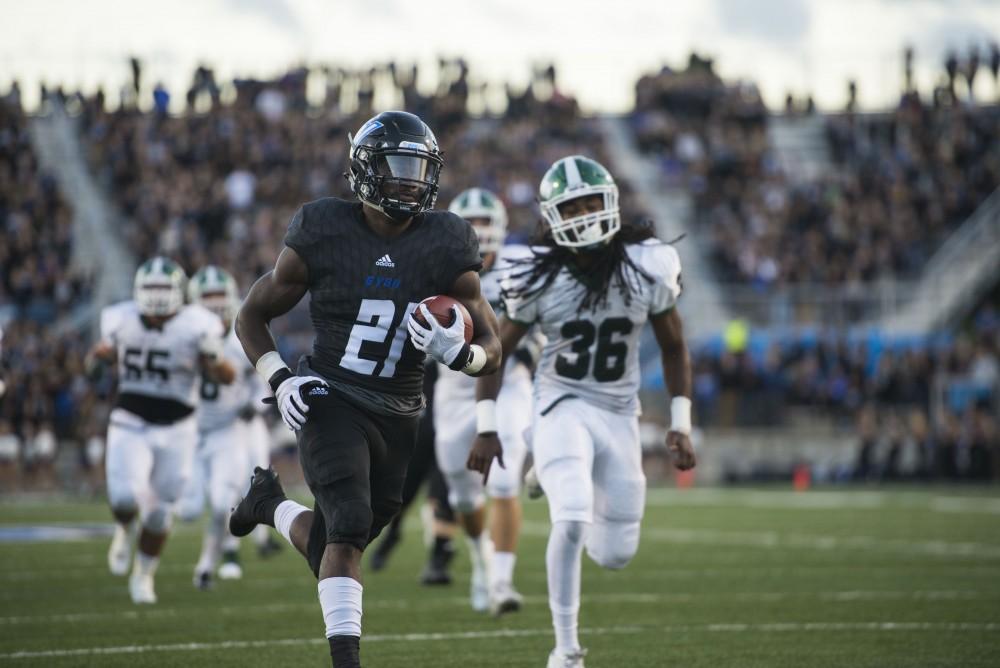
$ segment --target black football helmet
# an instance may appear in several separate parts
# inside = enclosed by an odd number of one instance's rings
[[[360,200],[398,222],[402,222],[434,206],[438,191],[438,180],[443,162],[436,138],[428,126],[416,115],[400,111],[387,111],[369,119],[353,136],[349,134],[350,148],[350,167],[346,175],[353,191]]]

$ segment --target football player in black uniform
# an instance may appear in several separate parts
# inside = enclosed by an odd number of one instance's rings
[[[384,112],[367,121],[350,140],[349,182],[360,202],[327,198],[304,204],[293,217],[274,269],[254,284],[237,318],[236,331],[250,360],[272,388],[283,420],[296,432],[302,469],[316,503],[312,511],[286,498],[273,471],[256,468],[249,492],[231,516],[230,529],[234,535],[246,535],[259,523],[273,526],[306,558],[315,575],[334,667],[358,667],[362,609],[361,554],[400,509],[401,490],[417,432],[425,354],[457,371],[473,375],[492,374],[500,365],[497,318],[480,292],[478,272],[481,266],[477,237],[471,226],[455,214],[433,210],[442,160],[434,134],[417,116],[403,112]],[[315,336],[312,355],[301,360],[295,373],[282,362],[267,324],[296,305],[308,291]],[[453,326],[441,326],[424,306],[419,306],[429,326],[418,325],[410,316],[424,298],[446,293],[466,305],[475,331],[470,345],[465,342],[463,317],[457,308]],[[484,459],[481,472],[487,473],[489,461]]]

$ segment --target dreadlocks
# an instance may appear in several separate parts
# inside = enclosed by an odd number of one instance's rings
[[[512,260],[511,285],[503,290],[504,299],[529,299],[542,293],[551,285],[564,267],[571,269],[579,278],[583,291],[577,312],[594,311],[606,304],[612,286],[621,291],[626,305],[631,303],[632,296],[642,290],[641,280],[651,284],[655,279],[634,262],[627,252],[627,246],[656,238],[650,221],[643,222],[623,224],[619,232],[606,243],[593,251],[586,251],[594,260],[588,267],[581,266],[577,259],[579,254],[555,243],[548,225],[542,223],[532,242],[532,256]]]

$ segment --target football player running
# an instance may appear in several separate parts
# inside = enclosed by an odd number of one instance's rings
[[[337,668],[358,668],[362,610],[361,553],[400,509],[402,485],[416,437],[419,415],[423,407],[422,388],[425,354],[458,372],[474,375],[494,372],[499,367],[500,351],[495,315],[480,291],[481,260],[476,236],[468,223],[452,213],[433,211],[442,159],[434,134],[417,116],[403,112],[385,112],[367,121],[350,141],[348,180],[359,201],[325,198],[303,205],[292,219],[274,269],[255,283],[237,316],[237,333],[248,357],[273,390],[283,420],[296,432],[303,474],[316,502],[312,511],[286,498],[273,471],[257,469],[248,493],[229,520],[233,535],[245,535],[260,523],[275,527],[306,559],[315,575],[333,664]],[[294,374],[279,356],[267,324],[293,307],[308,293],[315,336],[312,355],[303,358]],[[457,306],[452,326],[440,325],[421,300],[440,294],[449,295],[468,308],[474,332],[471,344],[464,341],[464,318]],[[409,317],[419,307],[428,324],[426,328]]]
[[[192,521],[201,515],[207,498],[210,513],[203,537],[201,553],[194,571],[194,586],[202,590],[210,590],[214,572],[222,554],[225,541],[229,534],[226,524],[231,510],[239,500],[241,489],[251,468],[244,418],[255,415],[252,390],[257,377],[231,327],[240,303],[237,282],[227,271],[210,264],[194,274],[188,284],[189,302],[203,306],[221,319],[226,331],[222,356],[236,371],[235,383],[221,385],[208,376],[203,377],[200,386],[201,402],[198,413],[199,440],[193,473],[179,504],[178,513],[183,520]],[[230,549],[219,571],[219,578],[236,580],[243,575],[236,552]]]
[[[461,375],[442,373],[436,385],[434,418],[436,458],[447,483],[450,504],[466,534],[472,568],[470,593],[473,610],[490,610],[494,615],[519,610],[523,597],[513,588],[513,576],[521,519],[520,476],[526,451],[524,435],[531,421],[531,372],[534,360],[525,345],[512,354],[512,361],[506,365],[504,384],[497,400],[498,427],[506,468],[492,471],[485,486],[481,476],[466,467],[476,430],[475,380]],[[508,216],[503,203],[491,192],[477,187],[461,192],[451,203],[448,210],[467,220],[478,235],[484,265],[480,277],[483,294],[497,310],[500,306],[500,284],[505,264],[510,256],[519,254],[512,246],[504,247]],[[490,541],[483,536],[485,520],[484,488],[492,500]],[[521,247],[520,256],[526,255],[528,249]]]
[[[140,515],[141,531],[129,581],[129,593],[134,603],[155,603],[154,575],[171,525],[174,504],[180,496],[191,473],[198,437],[195,411],[199,403],[199,383],[203,375],[217,383],[230,384],[236,375],[232,366],[222,355],[224,328],[220,319],[200,305],[184,305],[185,274],[179,265],[164,257],[153,257],[138,268],[134,284],[134,299],[106,307],[100,315],[100,339],[88,355],[88,367],[95,373],[106,364],[117,362],[118,394],[109,420],[106,457],[106,476],[109,501],[117,524],[107,559],[112,573],[121,576],[129,572],[133,520]]]
[[[685,471],[696,464],[689,437],[691,378],[689,357],[676,304],[681,291],[679,256],[671,245],[656,240],[648,228],[620,223],[617,186],[609,172],[597,162],[579,155],[554,162],[540,184],[540,205],[547,229],[532,255],[512,269],[503,287],[506,311],[500,327],[503,352],[512,351],[532,325],[539,325],[546,337],[534,381],[534,415],[532,441],[535,471],[547,496],[552,524],[546,554],[548,590],[556,644],[548,659],[548,668],[582,668],[584,653],[577,636],[583,548],[598,565],[616,570],[625,567],[637,550],[645,493],[638,428],[640,371],[637,350],[642,326],[650,321],[661,352],[664,376],[671,395],[672,424],[665,441],[677,467]],[[501,373],[478,380],[480,429],[469,464],[478,469],[497,447],[496,418],[489,415],[502,383]]]

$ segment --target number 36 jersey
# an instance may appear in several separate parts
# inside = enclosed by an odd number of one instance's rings
[[[649,317],[660,314],[674,307],[681,291],[679,257],[672,246],[656,240],[648,240],[627,246],[628,256],[653,279],[649,282],[640,276],[634,283],[629,304],[614,277],[606,301],[595,310],[580,310],[579,306],[585,287],[572,271],[564,267],[544,292],[517,299],[508,296],[505,303],[508,318],[521,324],[539,326],[546,339],[535,375],[535,403],[542,413],[562,397],[573,396],[604,409],[621,414],[637,414],[640,410],[638,396],[640,377],[638,350],[641,331]],[[505,280],[505,289],[524,279],[522,270],[516,269]]]
[[[205,339],[222,339],[224,332],[222,320],[200,305],[185,305],[160,328],[152,328],[145,325],[135,301],[125,301],[103,308],[100,319],[101,340],[114,347],[117,353],[119,405],[123,405],[122,396],[134,396],[177,403],[194,409],[198,404],[201,375],[200,350]]]

